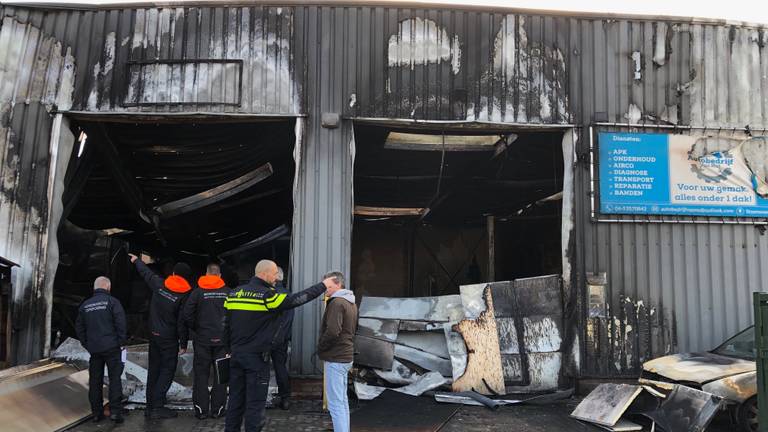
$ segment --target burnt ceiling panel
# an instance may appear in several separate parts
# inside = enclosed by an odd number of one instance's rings
[[[78,125],[87,135],[85,151],[95,151],[95,163],[69,219],[81,228],[96,229],[118,228],[129,232],[120,235],[149,249],[182,250],[201,254],[216,255],[238,247],[284,225],[290,227],[292,218],[292,187],[295,171],[293,157],[294,138],[292,121],[281,120],[273,122],[172,124],[82,122]],[[116,181],[115,171],[123,171],[136,187],[143,217],[130,206],[126,191]],[[158,206],[191,197],[202,201],[188,207],[189,211],[162,212]],[[117,163],[108,163],[109,145],[116,149]],[[227,189],[227,185],[240,185],[240,187]]]

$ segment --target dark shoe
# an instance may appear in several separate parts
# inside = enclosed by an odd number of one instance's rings
[[[105,418],[106,417],[102,414],[97,414],[99,415],[93,415],[92,419],[93,423],[98,423],[104,420]]]
[[[151,411],[150,416],[151,419],[166,419],[175,418],[179,415],[177,413],[165,407],[156,408]]]
[[[122,414],[114,414],[110,416],[110,420],[117,424],[120,424],[124,422],[124,418],[123,418]]]
[[[212,409],[210,417],[215,419],[218,418],[224,417],[224,416],[226,412],[225,407],[221,407],[216,409]]]
[[[208,415],[204,413],[196,413],[195,416],[198,420],[204,420],[208,418]]]
[[[287,397],[283,397],[281,398],[278,406],[283,410],[290,410],[291,403],[289,398]]]

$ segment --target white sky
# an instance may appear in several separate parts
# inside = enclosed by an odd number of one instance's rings
[[[496,6],[518,8],[563,11],[627,14],[656,15],[677,16],[722,19],[755,23],[768,24],[768,2],[763,0],[613,0],[413,0],[409,2],[467,5]],[[104,4],[115,3],[128,3],[130,0],[75,0],[74,3]],[[26,4],[40,1],[50,3],[69,3],[62,0],[25,0]],[[155,0],[161,3],[172,3],[174,0]],[[360,1],[365,4],[365,0]]]

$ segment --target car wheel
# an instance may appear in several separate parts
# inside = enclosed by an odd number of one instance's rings
[[[757,397],[752,397],[740,405],[738,411],[738,416],[739,424],[743,431],[748,432],[754,432],[758,431],[758,414]]]

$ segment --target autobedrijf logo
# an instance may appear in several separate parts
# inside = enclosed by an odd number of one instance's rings
[[[719,183],[727,180],[733,173],[734,158],[730,151],[720,151],[711,153],[699,158],[694,158],[689,152],[690,167],[691,171],[696,174],[698,178],[708,183]]]

